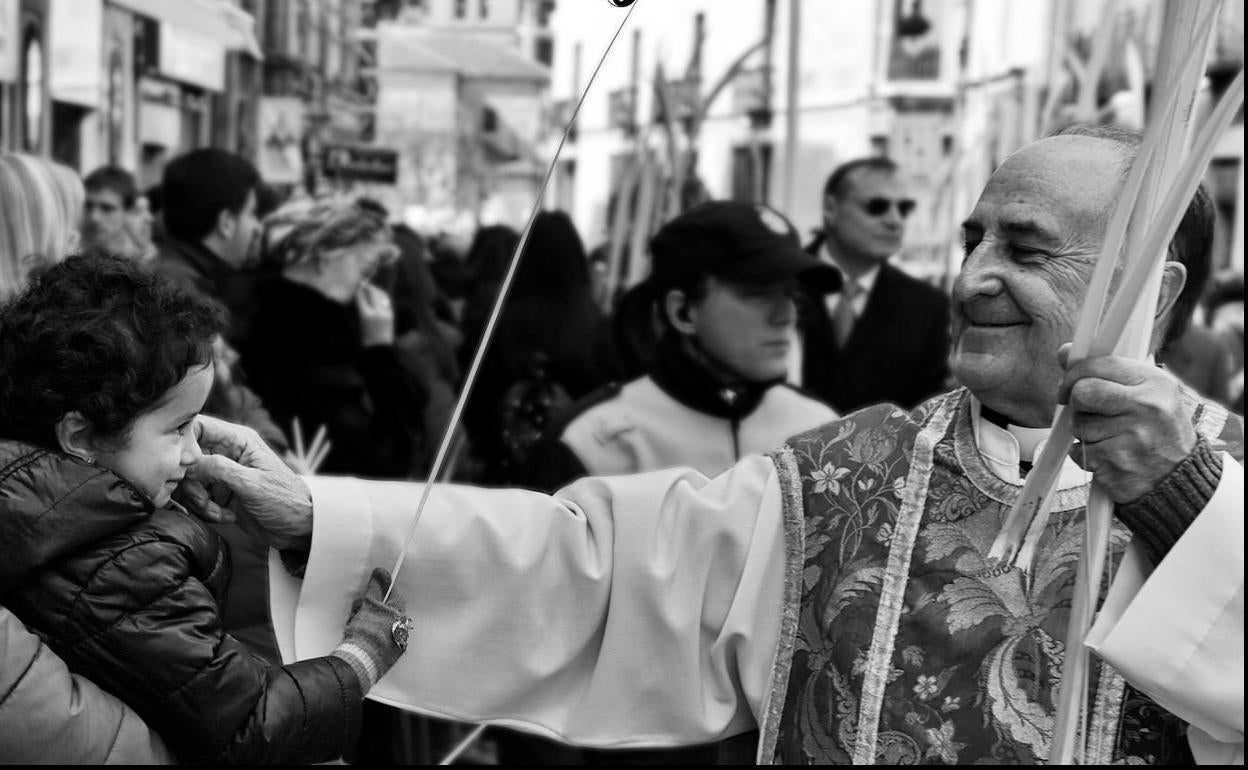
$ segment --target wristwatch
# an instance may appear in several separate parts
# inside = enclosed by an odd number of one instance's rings
[[[394,621],[391,628],[391,635],[393,641],[399,649],[405,651],[407,647],[409,639],[409,632],[412,626],[412,620],[405,616]]]

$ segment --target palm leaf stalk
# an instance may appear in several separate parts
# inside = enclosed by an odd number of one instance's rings
[[[1242,73],[1188,152],[1191,117],[1213,20],[1221,0],[1182,2],[1167,0],[1158,61],[1158,110],[1149,121],[1143,141],[1112,216],[1075,333],[1070,358],[1112,354],[1140,358],[1147,356],[1167,246],[1211,156],[1214,144],[1242,100]],[[1079,741],[1086,734],[1083,717],[1090,655],[1084,642],[1093,620],[1106,561],[1113,504],[1102,487],[1094,484],[1090,492],[1083,555],[1078,564],[1062,680],[1059,686],[1050,764],[1074,764]],[[1028,572],[1045,525],[1059,469],[1073,443],[1070,412],[1057,406],[1052,434],[989,555]],[[1110,297],[1115,274],[1121,279]]]

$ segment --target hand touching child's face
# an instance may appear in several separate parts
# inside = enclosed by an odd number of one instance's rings
[[[96,457],[99,464],[124,478],[152,499],[157,508],[165,506],[175,488],[185,474],[186,468],[200,453],[191,429],[192,422],[204,405],[213,384],[213,365],[207,364],[190,370],[182,380],[167,392],[154,408],[138,416],[131,425],[124,444],[118,449],[99,451]]]

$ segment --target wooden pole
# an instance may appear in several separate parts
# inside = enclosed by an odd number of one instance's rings
[[[791,218],[796,198],[797,143],[798,139],[798,101],[800,73],[800,12],[802,0],[789,0],[789,41],[786,92],[785,178],[783,202],[783,212]]]

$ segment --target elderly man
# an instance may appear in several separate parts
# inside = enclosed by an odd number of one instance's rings
[[[266,526],[273,545],[310,549],[302,584],[275,569],[274,606],[285,656],[304,659],[331,650],[370,568],[408,552],[398,578],[416,621],[409,652],[372,695],[427,713],[506,725],[584,745],[614,747],[697,743],[760,728],[760,762],[1033,763],[1046,761],[1090,475],[1071,461],[1064,469],[1032,574],[990,564],[986,556],[1061,398],[1069,401],[1090,474],[1118,504],[1112,540],[1118,570],[1087,644],[1095,649],[1083,763],[1182,761],[1243,762],[1243,421],[1185,391],[1171,375],[1149,363],[1106,357],[1065,365],[1057,351],[1069,337],[1134,146],[1117,137],[1071,135],[1043,139],[1016,152],[993,175],[965,226],[967,257],[955,289],[953,370],[964,386],[909,411],[875,406],[791,439],[769,456],[749,456],[715,479],[682,470],[579,480],[551,496],[521,491],[438,487],[409,545],[405,541],[419,485],[292,476],[250,434],[213,422],[201,425],[203,445],[226,455],[207,456],[194,475],[229,486],[235,506]],[[1157,310],[1159,331],[1183,317],[1185,264],[1209,259],[1185,248],[1180,228]],[[1198,197],[1188,216],[1206,216],[1208,197]]]

